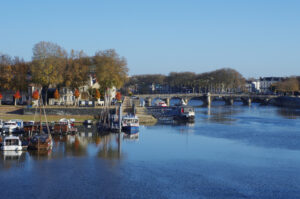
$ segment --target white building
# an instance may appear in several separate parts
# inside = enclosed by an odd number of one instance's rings
[[[246,88],[248,92],[253,93],[259,93],[260,91],[260,80],[256,79],[252,80],[250,80],[246,82]]]
[[[266,94],[271,92],[270,88],[271,86],[272,85],[276,83],[284,80],[286,78],[280,77],[262,77],[259,79],[260,85],[260,92]]]

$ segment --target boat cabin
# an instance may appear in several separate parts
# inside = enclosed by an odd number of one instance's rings
[[[8,151],[17,151],[22,150],[22,143],[20,139],[18,138],[20,137],[14,136],[8,136],[4,138],[2,143],[1,150]]]

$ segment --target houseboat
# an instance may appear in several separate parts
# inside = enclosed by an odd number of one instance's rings
[[[22,151],[22,143],[20,139],[18,138],[20,137],[9,135],[11,136],[8,136],[4,137],[2,142],[1,145],[1,150],[4,151]]]
[[[122,119],[122,130],[126,133],[130,134],[134,134],[139,132],[139,120],[137,116],[135,115],[125,115]]]

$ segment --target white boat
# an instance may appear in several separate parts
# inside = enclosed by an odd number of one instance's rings
[[[0,129],[2,130],[4,123],[4,122],[1,118],[0,120]]]
[[[187,104],[182,98],[179,103],[175,104],[175,106],[187,106]]]
[[[162,100],[157,100],[155,103],[156,106],[163,107],[167,107],[167,104]]]
[[[18,136],[10,136],[12,135],[4,137],[3,142],[2,140],[1,150],[6,151],[21,151],[22,149],[22,143]]]
[[[16,122],[17,121],[10,120],[6,122],[5,122],[2,128],[2,132],[5,133],[13,133],[17,132],[20,128]]]
[[[139,120],[137,116],[135,115],[125,115],[124,117],[123,115],[122,122],[122,129],[125,133],[134,134],[139,132]]]

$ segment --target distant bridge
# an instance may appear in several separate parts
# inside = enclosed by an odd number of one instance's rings
[[[147,106],[151,106],[152,100],[155,99],[160,99],[164,100],[167,104],[168,105],[170,105],[170,100],[173,99],[183,99],[187,104],[190,100],[195,99],[201,100],[203,103],[203,105],[210,106],[213,100],[217,99],[221,99],[224,100],[226,105],[233,105],[234,101],[239,100],[240,100],[246,105],[251,105],[252,102],[258,102],[264,104],[266,104],[273,98],[279,97],[275,95],[267,95],[247,94],[245,93],[237,94],[221,93],[223,94],[207,93],[186,93],[188,94],[179,93],[177,94],[138,94],[134,95],[134,96],[145,99],[146,105]]]

